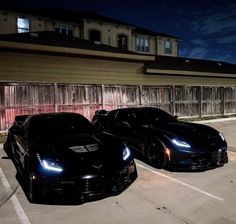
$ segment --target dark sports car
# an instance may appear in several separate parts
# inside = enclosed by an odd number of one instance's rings
[[[8,155],[13,161],[25,184],[25,192],[31,202],[51,196],[60,196],[64,199],[70,198],[81,202],[118,194],[131,184],[137,177],[136,167],[131,153],[129,149],[126,145],[109,134],[96,132],[93,126],[86,118],[79,114],[73,113],[53,113],[49,114],[41,114],[29,116],[16,116],[14,125],[10,128],[6,142],[4,144],[4,149]]]
[[[178,121],[177,118],[160,109],[149,107],[144,107],[142,108],[131,108],[119,109],[108,112],[104,110],[97,111],[93,119],[93,123],[98,130],[112,133],[125,142],[130,148],[139,152],[147,159],[150,164],[158,168],[162,168],[165,167],[171,169],[204,170],[214,167],[223,165],[228,162],[227,149],[227,144],[222,134],[216,130],[208,126],[199,124]]]

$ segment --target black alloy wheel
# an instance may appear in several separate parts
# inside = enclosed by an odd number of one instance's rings
[[[164,151],[164,147],[162,143],[158,140],[154,139],[152,139],[148,141],[146,148],[146,155],[149,163],[156,168],[160,169],[164,167],[165,167],[166,163],[166,157]]]

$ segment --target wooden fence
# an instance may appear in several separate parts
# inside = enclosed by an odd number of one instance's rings
[[[82,113],[85,117],[91,120],[96,110],[102,109],[111,110],[117,108],[143,106],[152,106],[160,108],[180,117],[199,117],[221,115],[236,114],[236,86],[136,86],[114,85],[88,85],[68,84],[46,83],[11,83],[1,82],[0,87],[0,131],[3,131],[10,127],[16,115],[66,111]]]

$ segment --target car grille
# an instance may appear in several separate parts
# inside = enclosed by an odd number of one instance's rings
[[[92,192],[105,193],[103,192],[112,191],[116,191],[123,188],[129,183],[130,177],[128,170],[128,168],[127,167],[122,170],[112,175],[102,176],[96,178],[86,179],[80,179],[74,178],[71,182],[71,180],[66,181],[64,180],[59,182],[59,190],[65,192],[63,191],[79,192],[77,193],[83,192],[83,194],[88,194]]]

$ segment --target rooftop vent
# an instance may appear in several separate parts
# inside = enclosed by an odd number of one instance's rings
[[[101,45],[101,42],[99,41],[94,41],[94,44],[99,45]]]
[[[30,33],[30,36],[33,37],[38,37],[40,35],[37,33]]]

